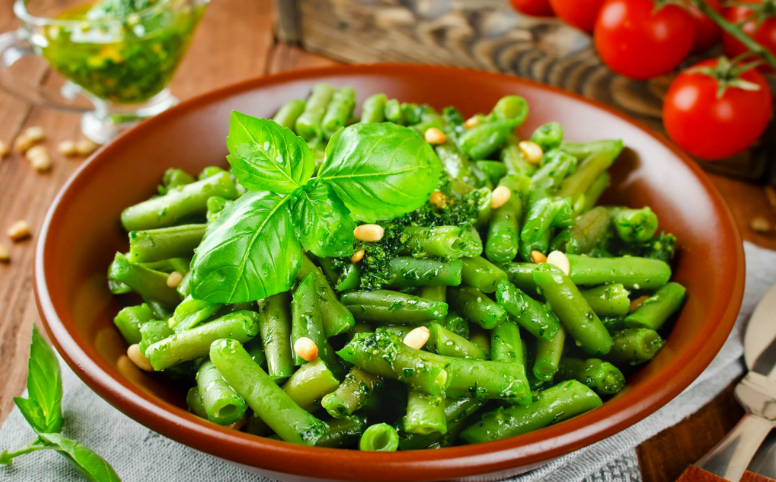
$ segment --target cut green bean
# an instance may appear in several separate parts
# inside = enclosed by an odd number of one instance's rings
[[[143,231],[134,231],[129,233],[130,250],[129,257],[132,262],[143,263],[165,260],[170,258],[189,257],[193,256],[194,250],[201,242],[207,228],[207,224],[194,224],[169,227]]]
[[[458,144],[465,155],[474,161],[485,159],[501,147],[513,132],[519,121],[511,118],[483,122],[465,131],[458,140]]]
[[[532,175],[532,189],[543,189],[552,192],[556,191],[567,176],[575,171],[577,164],[576,158],[560,150],[554,150],[544,154],[544,158],[546,163]]]
[[[407,227],[404,231],[409,237],[403,248],[403,254],[411,254],[415,257],[437,257],[450,260],[479,256],[483,250],[482,240],[476,230],[472,228],[464,228],[452,226],[439,226],[430,228],[422,227]]]
[[[501,97],[494,107],[491,113],[494,118],[501,119],[512,120],[517,125],[522,124],[528,116],[529,108],[527,101],[523,97],[512,95]]]
[[[351,87],[342,87],[333,94],[332,99],[327,108],[322,123],[324,138],[329,139],[340,129],[345,126],[352,114],[356,103],[356,91]]]
[[[492,329],[506,319],[506,311],[498,304],[489,298],[481,291],[475,288],[469,287],[453,288],[448,290],[448,300],[451,308],[468,320],[469,322],[474,323],[486,329]]]
[[[335,91],[335,88],[329,84],[323,83],[319,83],[314,86],[308,99],[303,113],[298,117],[295,123],[295,129],[297,134],[304,139],[308,141],[318,138],[322,138],[323,132],[323,126],[322,125],[326,110],[331,101]]]
[[[465,423],[467,419],[485,404],[485,401],[474,398],[446,398],[444,404],[444,409],[448,433],[452,432]],[[437,443],[443,438],[444,434],[437,432],[430,433],[424,435],[412,433],[405,431],[400,423],[399,437],[400,436],[399,446],[401,450],[411,450],[428,448]]]
[[[199,325],[208,319],[220,310],[225,305],[218,303],[214,303],[207,301],[194,299],[189,294],[176,308],[168,322],[169,327],[176,332],[187,330]]]
[[[626,242],[644,242],[652,238],[656,233],[658,226],[658,218],[648,206],[641,209],[626,209],[620,208],[612,210],[613,224],[620,239]]]
[[[339,386],[339,382],[321,358],[316,358],[310,362],[303,364],[285,383],[282,387],[285,392],[303,409],[310,411],[314,408],[316,402],[326,395],[333,392]]]
[[[323,437],[317,442],[316,446],[332,448],[352,448],[358,443],[365,428],[366,423],[363,417],[354,416],[334,420],[326,421],[328,428],[328,434]]]
[[[517,288],[533,296],[538,295],[535,281],[533,279],[533,271],[537,264],[530,262],[514,262],[502,265],[502,268],[507,274],[509,282],[513,284]]]
[[[384,93],[379,93],[371,96],[364,101],[362,108],[361,123],[382,123],[385,119],[385,106],[388,99]]]
[[[141,352],[145,354],[148,347],[159,341],[164,339],[174,334],[174,333],[169,327],[167,321],[163,320],[152,320],[143,324],[140,329],[141,339],[139,346]]]
[[[450,357],[474,359],[487,359],[487,354],[476,344],[436,323],[433,323],[428,326],[430,334],[429,338],[424,348],[430,352]]]
[[[158,301],[163,304],[170,307],[176,306],[181,300],[180,296],[175,289],[168,286],[167,281],[168,275],[165,273],[149,269],[139,265],[130,263],[126,256],[120,253],[116,253],[115,257],[109,268],[108,275],[109,279],[123,283],[130,287],[144,298]]]
[[[614,316],[622,316],[628,314],[630,307],[629,293],[622,284],[616,283],[596,287],[581,291],[583,296],[593,310],[599,317]]]
[[[290,338],[291,332],[291,324],[290,301],[288,293],[280,293],[264,300],[260,305],[258,321],[261,338],[267,360],[269,377],[275,381],[284,380],[293,374],[294,368]]]
[[[624,388],[626,381],[621,371],[616,367],[608,362],[593,358],[585,360],[564,357],[561,362],[557,377],[560,380],[574,379],[586,385],[600,395],[614,395]]]
[[[506,203],[492,212],[489,224],[485,252],[488,259],[495,263],[505,263],[513,260],[517,255],[520,238],[520,221],[523,211],[522,192],[524,183],[523,178],[513,175],[504,177],[499,184],[510,189],[511,195]]]
[[[243,417],[247,408],[245,400],[232,389],[212,362],[207,361],[202,364],[197,372],[196,378],[199,391],[208,419],[220,425],[228,425],[235,422]]]
[[[573,204],[589,189],[602,173],[604,173],[613,163],[621,151],[623,146],[621,141],[610,141],[611,143],[596,152],[592,152],[582,160],[573,152],[569,152],[569,144],[563,144],[561,149],[575,156],[581,161],[577,170],[563,181],[557,196],[571,198]]]
[[[353,314],[356,320],[382,324],[420,324],[435,320],[443,320],[448,312],[448,303],[433,301],[404,293],[386,290],[376,290],[374,291],[363,291],[349,292],[342,295],[341,301]]]
[[[305,256],[302,257],[302,266],[297,277],[301,280],[311,273],[315,275],[315,284],[317,291],[322,324],[326,339],[349,331],[354,326],[355,320],[351,312],[342,304],[333,290],[322,270],[316,266]]]
[[[534,336],[541,339],[550,340],[554,338],[560,326],[560,322],[553,312],[541,303],[535,300],[510,283],[504,282],[498,286],[496,295],[499,305],[505,309],[515,322]]]
[[[442,302],[446,302],[446,286],[438,285],[433,286],[424,286],[419,289],[418,295],[422,298],[428,299],[434,301]]]
[[[586,254],[590,252],[601,245],[605,240],[610,231],[612,217],[608,210],[602,207],[598,207],[590,210],[583,215],[577,220],[576,224],[557,236],[554,242],[554,248],[562,251],[567,254]],[[562,242],[558,242],[557,238],[561,238]]]
[[[409,257],[397,257],[390,260],[388,265],[389,279],[387,286],[395,288],[404,288],[424,286],[456,286],[461,284],[463,264],[462,260],[453,260],[446,262],[428,258],[420,259]]]
[[[199,417],[205,419],[209,419],[203,403],[201,395],[200,397],[199,388],[196,386],[190,388],[188,392],[187,391],[186,401],[190,411]]]
[[[182,169],[176,168],[169,168],[164,172],[162,179],[162,186],[159,187],[159,192],[162,196],[171,189],[195,182],[195,179],[187,172]]]
[[[563,139],[564,131],[562,125],[557,122],[549,122],[538,127],[533,133],[530,140],[540,146],[545,153],[560,146]]]
[[[503,177],[507,175],[507,167],[503,162],[497,161],[477,161],[475,164],[478,169],[486,175],[491,184],[497,185]]]
[[[550,340],[540,338],[537,343],[536,350],[536,358],[533,367],[533,375],[540,380],[547,381],[551,381],[554,377],[559,368],[560,362],[564,347],[566,337],[565,331],[562,327],[556,333],[554,337]]]
[[[142,339],[141,328],[145,323],[154,320],[154,315],[148,305],[144,303],[139,305],[126,307],[119,312],[114,319],[114,323],[122,335],[129,345],[140,343]]]
[[[486,186],[488,179],[486,175],[473,163],[468,159],[464,153],[452,140],[436,146],[435,150],[446,172],[452,180],[464,183],[477,188]]]
[[[567,256],[569,260],[571,281],[578,285],[598,285],[608,283],[621,283],[626,289],[647,290],[654,290],[658,289],[667,283],[671,276],[671,270],[668,264],[660,260],[626,256],[627,257],[599,258],[571,254]]]
[[[397,451],[399,444],[399,437],[395,429],[391,426],[385,423],[381,423],[370,426],[366,429],[361,437],[358,448],[362,451],[375,451],[388,452]]]
[[[273,118],[274,121],[281,126],[294,131],[297,120],[305,110],[306,106],[306,101],[302,99],[294,99],[285,103],[278,111]]]
[[[409,393],[407,405],[407,412],[403,420],[403,427],[405,431],[418,434],[425,435],[436,432],[443,434],[447,432],[447,427],[444,406],[444,397],[441,396],[431,395],[420,391],[412,390]]]
[[[291,342],[292,348],[300,338],[305,337],[311,339],[318,348],[318,356],[323,359],[329,369],[339,378],[345,375],[344,368],[325,336],[322,324],[315,278],[315,274],[310,274],[300,282],[293,294],[291,304]],[[305,362],[297,352],[293,352],[294,365],[300,366]]]
[[[358,367],[353,367],[343,381],[334,392],[327,395],[322,399],[322,406],[333,418],[340,418],[351,415],[362,407],[368,398],[374,391],[382,386],[382,380],[366,371]]]
[[[602,194],[603,194],[610,185],[611,177],[608,172],[603,172],[594,180],[583,194],[584,202],[583,211],[590,211],[597,203]]]
[[[501,151],[500,158],[507,168],[509,173],[518,175],[531,176],[538,168],[537,164],[531,163],[527,161],[518,146],[518,139],[513,136],[509,136],[504,146]]]
[[[674,282],[669,282],[661,288],[625,318],[624,323],[627,328],[648,328],[654,330],[659,330],[666,321],[675,313],[680,309],[684,301],[686,290],[682,285]]]
[[[385,120],[401,125],[405,125],[404,113],[401,104],[397,99],[391,99],[386,102],[384,112]]]
[[[496,287],[501,283],[507,281],[507,276],[505,272],[489,261],[481,257],[463,258],[462,280],[463,284],[476,288],[485,293],[492,293],[496,291]]]
[[[523,346],[518,326],[511,321],[507,321],[491,330],[491,360],[498,362],[504,362],[511,363],[514,370],[513,376],[524,386],[530,386],[527,376]],[[522,405],[527,405],[531,403],[532,397],[530,390],[525,392],[524,396],[515,401]]]
[[[459,315],[455,313],[449,313],[444,321],[443,326],[450,331],[464,338],[468,338],[470,333],[469,322],[465,319]]]
[[[665,344],[665,342],[656,331],[646,328],[628,328],[615,333],[613,337],[613,345],[612,349],[606,358],[609,361],[618,366],[634,366],[652,360],[662,348]]]

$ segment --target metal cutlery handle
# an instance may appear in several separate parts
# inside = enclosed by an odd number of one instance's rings
[[[698,462],[698,466],[707,471],[720,476],[732,482],[739,482],[751,461],[764,440],[774,426],[773,422],[759,416],[747,413],[726,437]]]

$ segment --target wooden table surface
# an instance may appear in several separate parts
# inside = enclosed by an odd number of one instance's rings
[[[0,91],[0,140],[10,143],[24,129],[30,126],[42,126],[48,135],[45,143],[49,148],[54,164],[50,173],[38,174],[18,152],[0,162],[0,243],[11,249],[11,263],[0,263],[0,367],[0,424],[12,408],[12,397],[22,393],[27,369],[28,344],[32,325],[39,322],[33,294],[32,269],[36,234],[49,204],[59,189],[82,161],[60,157],[54,148],[59,141],[79,138],[78,116],[72,114],[36,108]],[[272,0],[218,0],[209,6],[189,51],[172,84],[172,90],[182,100],[245,79],[296,69],[333,65],[335,61],[275,42],[272,33]],[[684,469],[714,445],[737,421],[743,413],[732,397],[732,390],[728,389],[700,411],[674,427],[668,429],[639,446],[639,457],[644,479],[650,482],[675,480]],[[776,236],[756,233],[749,226],[752,218],[759,215],[776,224],[776,217],[763,187],[716,176],[710,176],[729,204],[744,238],[761,246],[776,249]],[[33,227],[33,238],[13,244],[5,235],[6,228],[16,220],[27,220]],[[1,0],[0,5],[0,32],[10,31],[18,26],[11,13],[11,0]],[[31,67],[24,73],[39,82],[47,82],[46,66]]]

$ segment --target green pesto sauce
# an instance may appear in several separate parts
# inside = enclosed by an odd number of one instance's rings
[[[205,5],[201,4],[191,9],[173,6],[173,2],[156,12],[145,11],[138,15],[137,11],[164,1],[148,0],[103,0],[93,4],[87,4],[62,13],[57,19],[82,21],[76,26],[49,26],[45,31],[46,41],[39,44],[42,55],[65,77],[97,97],[116,103],[136,103],[145,101],[162,91],[169,83],[189,44],[193,31],[202,15]]]

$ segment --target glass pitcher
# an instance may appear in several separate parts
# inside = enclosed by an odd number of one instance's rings
[[[191,38],[209,0],[104,0],[62,8],[70,2],[52,0],[15,0],[14,12],[21,24],[18,30],[0,35],[0,84],[7,90],[36,105],[84,113],[80,122],[84,135],[95,142],[105,143],[119,132],[140,119],[158,114],[176,103],[177,99],[169,92],[168,85],[189,45]],[[67,80],[59,89],[23,80],[12,66],[28,55],[42,57]]]

